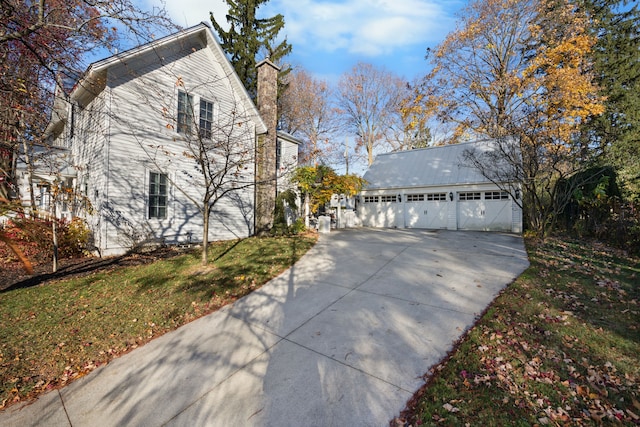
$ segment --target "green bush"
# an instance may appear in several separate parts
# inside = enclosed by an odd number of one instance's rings
[[[297,218],[295,222],[290,226],[290,232],[293,234],[300,234],[306,231],[305,223],[303,218]]]
[[[274,223],[270,233],[275,236],[279,236],[293,234],[297,234],[295,231],[297,221],[290,226],[287,224],[286,209],[288,207],[295,212],[297,212],[297,206],[296,202],[297,196],[293,190],[288,190],[281,193],[276,197],[274,213]]]

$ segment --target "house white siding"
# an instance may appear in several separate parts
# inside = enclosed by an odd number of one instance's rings
[[[167,242],[202,241],[203,219],[198,208],[203,199],[203,177],[195,167],[195,161],[186,145],[198,139],[196,135],[187,136],[177,133],[176,126],[178,91],[182,90],[193,97],[193,129],[197,127],[200,99],[213,103],[217,122],[225,134],[213,136],[226,140],[221,145],[224,150],[227,144],[239,153],[234,158],[244,157],[245,161],[239,170],[229,170],[228,174],[237,174],[240,189],[234,191],[215,203],[210,222],[209,240],[219,240],[250,236],[253,231],[254,168],[253,161],[255,127],[245,116],[239,94],[235,94],[229,85],[223,70],[205,47],[191,44],[173,46],[176,50],[154,51],[132,63],[120,64],[109,70],[107,84],[111,98],[111,107],[108,114],[111,119],[108,159],[107,199],[101,203],[105,232],[104,253],[119,253],[137,242],[149,239],[161,239]],[[167,174],[170,183],[166,218],[148,218],[149,175],[152,171]],[[225,157],[214,157],[208,160],[223,170]],[[156,55],[162,55],[162,66],[157,59]],[[231,111],[238,122],[232,123]]]
[[[277,182],[277,192],[280,193],[292,188],[291,177],[298,165],[299,148],[301,141],[291,135],[284,132],[278,131],[277,134],[276,170]]]
[[[100,212],[102,203],[105,198],[107,185],[106,172],[108,153],[109,125],[109,117],[106,113],[110,102],[110,94],[108,90],[100,93],[87,104],[80,104],[76,102],[72,104],[75,111],[73,114],[69,113],[65,129],[67,145],[71,152],[77,173],[75,191],[84,198],[87,203],[81,203],[74,214],[85,218],[89,227],[93,230],[94,246],[101,247],[105,237],[102,229],[103,223]]]
[[[210,203],[209,241],[246,237],[254,233],[255,175],[255,144],[257,135],[268,131],[257,110],[209,29],[204,23],[181,32],[92,64],[73,90],[69,101],[62,97],[56,101],[55,112],[50,128],[52,139],[64,155],[72,160],[73,180],[77,193],[86,197],[93,209],[76,209],[75,214],[85,217],[93,232],[95,248],[103,255],[120,254],[140,243],[150,240],[168,242],[202,242],[203,224],[202,207],[205,183],[200,167],[211,168],[212,185],[216,190]],[[194,107],[182,111],[193,131],[178,130],[178,92],[189,94]],[[197,141],[207,140],[206,159],[201,164]],[[292,147],[286,145],[283,153],[287,159],[294,156]],[[198,133],[201,124],[207,134]]]

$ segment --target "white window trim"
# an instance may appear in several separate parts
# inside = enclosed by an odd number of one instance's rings
[[[192,135],[194,131],[193,127],[195,126],[195,115],[197,111],[198,114],[198,123],[199,123],[199,96],[198,98],[192,93],[183,88],[178,88],[178,89],[174,98],[175,100],[175,118],[176,122],[175,133],[176,133],[185,137],[189,135]],[[180,94],[185,94],[188,100],[190,96],[192,102],[191,107],[191,112],[192,116],[190,118],[189,128],[187,132],[181,131],[180,120]],[[196,104],[198,107],[198,109],[196,110]]]
[[[173,216],[173,189],[172,180],[170,174],[160,171],[157,169],[153,169],[145,168],[144,189],[144,211],[145,219],[149,221],[155,221],[160,222],[170,220]],[[156,217],[152,217],[149,215],[150,201],[150,173],[155,173],[162,174],[167,176],[167,192],[166,215],[164,218]]]

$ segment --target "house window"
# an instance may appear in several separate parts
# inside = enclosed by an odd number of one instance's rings
[[[509,198],[508,192],[502,191],[488,191],[490,192],[485,192],[485,200],[505,200]]]
[[[417,202],[424,201],[424,194],[408,194],[407,197],[407,202]]]
[[[50,186],[47,184],[40,184],[38,186],[37,205],[40,211],[48,212],[50,208],[51,204],[51,197]]]
[[[186,93],[182,91],[178,91],[178,104],[177,127],[177,133],[188,134],[191,130],[191,126],[193,122],[193,96]]]
[[[61,211],[64,213],[69,211],[69,203],[72,199],[71,195],[74,187],[73,178],[68,177],[63,180],[62,186],[62,200],[61,198],[62,204]]]
[[[446,201],[447,198],[446,193],[429,193],[431,194],[427,194],[427,200],[430,201]]]
[[[150,171],[149,188],[149,218],[166,218],[167,208],[168,182],[167,175]]]
[[[199,126],[200,138],[211,139],[212,135],[213,119],[213,103],[202,99],[200,101],[200,111]]]
[[[462,192],[457,194],[459,194],[459,200],[462,201],[477,200],[481,200],[481,193],[479,192]]]
[[[86,211],[89,210],[89,176],[88,174],[83,177],[82,181],[81,194],[82,195],[81,200],[81,205],[82,209]]]

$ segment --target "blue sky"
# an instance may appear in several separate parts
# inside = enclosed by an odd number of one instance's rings
[[[341,74],[351,69],[358,61],[367,62],[384,67],[409,80],[426,73],[427,65],[424,56],[427,47],[435,47],[455,26],[456,13],[467,3],[462,0],[271,0],[258,11],[261,16],[272,16],[279,13],[284,15],[286,23],[282,33],[293,46],[293,52],[288,59],[292,64],[301,66],[318,78],[332,82],[336,81]],[[227,4],[222,0],[166,0],[166,7],[173,20],[181,26],[190,26],[209,19],[209,11],[213,12],[220,23],[226,23]],[[146,0],[153,3],[157,0]]]

